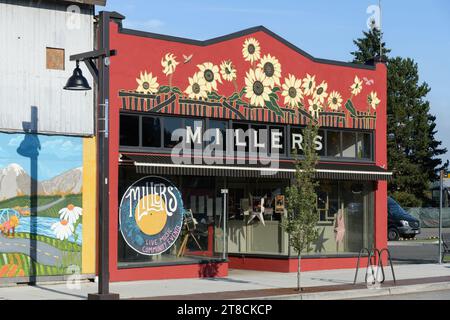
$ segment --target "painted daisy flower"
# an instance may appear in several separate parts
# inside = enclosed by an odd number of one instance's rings
[[[223,78],[227,81],[233,81],[235,78],[236,80],[236,70],[232,64],[233,63],[229,60],[227,61],[223,61],[220,66],[220,72]]]
[[[145,70],[144,73],[140,72],[140,78],[135,79],[137,81],[139,85],[137,89],[136,88],[136,92],[147,94],[152,93],[156,93],[158,89],[159,85],[157,82],[157,77],[153,77],[151,72],[148,74]]]
[[[326,82],[324,81],[322,81],[322,83],[316,87],[315,91],[314,92],[313,98],[319,101],[323,104],[324,100],[328,95],[326,91],[328,86]]]
[[[308,99],[309,109],[308,109],[311,114],[314,118],[318,118],[319,116],[319,112],[323,109],[318,100],[314,99]]]
[[[314,93],[315,89],[315,75],[313,76],[307,74],[306,78],[303,79],[303,83],[302,88],[303,86],[303,91],[304,95],[311,95]]]
[[[176,56],[175,56],[171,53],[167,53],[163,59],[161,60],[161,64],[163,68],[163,72],[166,76],[174,73],[176,69],[176,66],[180,63],[176,61]]]
[[[73,233],[74,231],[74,226],[66,220],[61,220],[61,221],[54,223],[51,227],[51,228],[54,232],[57,238],[62,241],[69,238]]]
[[[244,59],[251,62],[252,63],[259,60],[260,58],[260,46],[258,41],[254,38],[247,38],[244,43],[242,51]]]
[[[376,109],[380,102],[381,102],[379,98],[377,97],[377,93],[373,91],[372,91],[368,97],[367,100],[370,106],[374,109]]]
[[[339,92],[335,91],[331,92],[328,98],[328,105],[330,109],[335,111],[339,109],[342,105],[342,102],[343,100]]]
[[[217,92],[217,81],[221,83],[223,83],[222,82],[219,71],[219,67],[215,65],[214,65],[210,62],[206,62],[204,63],[196,66],[200,69],[199,75],[204,79],[206,83],[206,87],[209,92],[213,89]]]
[[[66,208],[64,208],[59,211],[60,219],[68,221],[71,225],[77,222],[79,218],[82,214],[82,208],[74,206],[73,204],[69,204]]]
[[[301,83],[302,83],[301,79],[296,79],[293,75],[289,74],[288,78],[285,78],[285,81],[281,88],[283,89],[282,94],[285,98],[283,103],[287,104],[292,107],[296,107],[303,97],[301,87]]]
[[[188,94],[189,97],[194,99],[205,98],[207,97],[207,91],[206,82],[204,78],[198,73],[195,73],[193,77],[188,77],[189,85],[187,88],[184,92]]]
[[[269,86],[270,82],[264,74],[260,68],[255,70],[251,69],[246,73],[245,82],[246,87],[245,88],[246,92],[245,97],[249,99],[251,104],[255,106],[264,106],[264,101],[270,100],[269,95],[272,92]]]
[[[362,88],[363,81],[358,78],[358,76],[355,76],[354,82],[352,86],[351,87],[351,93],[355,96],[359,94],[361,92]]]
[[[276,85],[274,84],[280,85],[281,69],[281,65],[276,57],[272,56],[269,53],[268,55],[264,55],[261,59],[258,65],[258,66],[264,73],[269,80],[270,81],[270,85],[272,88]]]

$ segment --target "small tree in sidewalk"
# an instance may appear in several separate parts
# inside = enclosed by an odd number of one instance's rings
[[[303,159],[299,160],[296,150],[294,150],[295,166],[296,167],[295,178],[292,182],[291,186],[286,189],[287,219],[283,221],[282,225],[284,230],[289,234],[289,244],[297,253],[298,260],[297,279],[297,290],[301,291],[301,261],[302,253],[306,250],[308,253],[311,249],[311,244],[317,240],[318,236],[317,224],[319,219],[319,215],[317,205],[317,197],[316,190],[318,183],[314,176],[315,170],[318,160],[318,155],[316,150],[315,139],[318,133],[318,124],[311,120],[303,131],[303,141],[302,145],[303,155]]]

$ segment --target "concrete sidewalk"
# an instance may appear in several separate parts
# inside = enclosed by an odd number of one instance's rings
[[[119,293],[122,299],[138,298],[166,298],[189,299],[189,295],[195,295],[208,294],[208,298],[224,299],[223,293],[251,290],[255,292],[271,289],[284,291],[296,286],[296,273],[284,273],[238,270],[230,270],[228,278],[188,279],[160,280],[111,283],[110,288],[111,292]],[[69,288],[65,283],[53,284],[39,284],[35,286],[17,286],[0,288],[0,299],[86,299],[88,293],[96,292],[97,284],[90,282],[79,283],[79,288]],[[450,264],[427,264],[411,265],[395,265],[396,280],[414,284],[413,279],[421,279],[428,287],[430,282],[450,282]],[[302,282],[304,288],[329,287],[329,291],[336,291],[339,286],[346,286],[350,289],[354,276],[355,269],[347,269],[343,270],[330,270],[306,272],[302,272]],[[360,290],[366,290],[363,282],[366,269],[359,270],[358,281],[359,285],[353,288]],[[390,287],[392,278],[390,269],[386,267],[386,283],[383,287]],[[316,294],[316,298],[320,300],[320,295]],[[340,295],[343,299],[348,298]],[[355,292],[357,290],[346,290]]]

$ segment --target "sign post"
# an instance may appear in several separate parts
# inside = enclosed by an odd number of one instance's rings
[[[448,173],[444,170],[440,170],[440,186],[439,191],[440,189],[439,202],[439,259],[438,257],[439,264],[442,264],[442,212],[443,192],[443,180],[445,175],[446,177]]]
[[[221,189],[221,193],[223,194],[223,222],[223,247],[224,245],[223,252],[223,259],[226,259],[227,247],[227,234],[226,230],[227,224],[227,201],[228,189]]]

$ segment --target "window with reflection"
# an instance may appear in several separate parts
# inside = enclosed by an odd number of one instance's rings
[[[125,146],[139,146],[139,117],[132,115],[120,115],[120,145]]]
[[[199,150],[201,151],[203,147],[203,137],[204,127],[202,119],[189,118],[185,118],[184,121],[184,129],[186,129],[186,137],[185,143],[186,141],[186,147],[189,146],[193,150]],[[189,144],[187,139],[189,139]]]
[[[269,128],[270,132],[269,137],[269,141],[270,149],[271,153],[278,152],[278,154],[283,155],[285,152],[285,132],[284,127],[278,126],[270,126]]]
[[[328,130],[327,133],[327,156],[330,157],[341,157],[341,149],[340,132],[338,131],[332,131]]]
[[[245,123],[233,123],[234,136],[234,149],[235,151],[248,152],[249,150],[249,137],[248,133],[249,125]]]
[[[371,159],[372,157],[372,140],[371,135],[370,133],[366,133],[358,132],[357,135],[357,158],[360,159]]]
[[[142,117],[142,147],[161,147],[161,120],[157,117]]]
[[[182,137],[175,141],[172,141],[172,136],[173,132],[177,129],[182,128],[182,120],[181,118],[169,117],[164,117],[163,119],[164,131],[164,147],[168,148],[172,148],[176,146],[178,143],[182,141]]]
[[[356,133],[354,132],[349,132],[346,131],[342,132],[342,151],[343,157],[351,158],[355,158],[356,156]]]
[[[269,131],[267,126],[263,125],[252,125],[251,128],[250,138],[251,144],[250,142],[251,149],[250,147],[251,152],[259,152],[265,154],[267,154],[269,149]]]
[[[215,137],[211,137],[211,143],[215,143],[214,144],[223,146],[223,150],[226,150],[227,141],[226,136],[226,131],[228,128],[228,121],[213,120],[209,120],[209,128],[207,129],[217,129],[218,135],[216,133]]]

